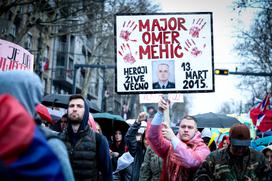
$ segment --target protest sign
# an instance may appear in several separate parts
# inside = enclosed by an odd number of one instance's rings
[[[34,59],[33,55],[25,49],[22,47],[16,44],[0,39],[0,71],[15,70],[28,70],[33,71]]]
[[[160,99],[163,95],[164,94],[140,94],[139,97],[140,104],[147,103],[158,103]],[[174,94],[170,93],[169,95],[168,93],[168,98],[170,102],[171,103],[180,102],[180,103],[184,102],[183,95],[181,94]]]
[[[139,14],[121,15],[115,15],[116,57],[116,89],[117,93],[167,93],[171,92],[175,93],[214,92],[213,54],[212,23],[212,13],[206,13],[183,13],[151,14],[143,15]]]

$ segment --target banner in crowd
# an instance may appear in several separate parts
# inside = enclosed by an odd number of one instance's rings
[[[208,12],[206,13],[201,13],[150,14],[144,15],[137,14],[123,15],[116,15],[115,18],[116,74],[116,88],[118,93],[154,93],[158,92],[163,93],[175,93],[214,92],[213,45],[212,13]]]
[[[141,104],[146,103],[158,103],[160,99],[163,95],[164,94],[140,94],[139,96],[139,100]],[[169,95],[168,93],[168,99],[171,103],[180,102],[180,103],[184,102],[183,95],[184,94],[174,94],[170,93]]]
[[[33,71],[34,61],[34,57],[32,54],[22,47],[16,44],[0,39],[0,71],[15,70],[28,70]]]

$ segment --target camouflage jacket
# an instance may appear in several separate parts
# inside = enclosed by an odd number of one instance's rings
[[[268,165],[263,154],[252,149],[249,149],[249,153],[245,156],[240,159],[231,155],[228,148],[224,149],[215,151],[210,154],[199,168],[196,173],[194,181],[209,181],[213,180],[228,181],[239,181],[246,180],[245,177],[246,176],[250,178],[254,181],[259,181],[259,180],[263,181],[270,180],[269,176],[271,172],[268,167]]]

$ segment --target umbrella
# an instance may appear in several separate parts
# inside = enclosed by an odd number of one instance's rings
[[[47,106],[56,107],[66,108],[67,110],[69,99],[71,95],[63,94],[51,94],[43,97],[42,104]],[[90,108],[90,112],[93,113],[101,112],[100,111],[100,109],[92,102],[88,100],[87,101],[87,102]]]
[[[208,113],[200,114],[193,116],[196,120],[198,125],[198,128],[206,128],[204,127],[213,128],[229,128],[233,125],[237,123],[240,123],[236,118],[229,116],[221,114],[218,114],[210,112]]]
[[[61,119],[61,117],[66,113],[63,111],[50,108],[47,108],[49,113],[54,121],[56,122]]]
[[[51,95],[47,95],[43,97],[42,104],[46,105],[47,106],[58,107],[67,108],[69,100],[70,95],[56,94],[49,94]]]
[[[120,121],[124,122],[124,120],[120,115],[116,115],[108,113],[96,113],[94,114],[93,115],[94,119],[108,119],[113,120]]]
[[[120,115],[118,115],[107,113],[94,113],[92,115],[94,119],[100,126],[102,130],[103,135],[107,137],[110,141],[111,136],[113,135],[114,131],[118,129],[119,130],[124,134],[126,133],[129,127],[129,126],[125,121]]]

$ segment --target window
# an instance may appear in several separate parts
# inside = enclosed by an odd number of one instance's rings
[[[73,59],[69,57],[69,63],[67,73],[68,77],[72,79],[73,75],[73,67],[74,63],[73,65]]]
[[[46,95],[47,93],[47,79],[45,78],[43,78],[42,84],[44,92],[45,92]]]
[[[24,45],[25,49],[30,50],[32,47],[32,34],[28,33],[26,39],[25,44]]]
[[[65,58],[64,53],[60,52],[58,52],[57,55],[57,63],[56,61],[57,66],[64,66],[65,64]]]

